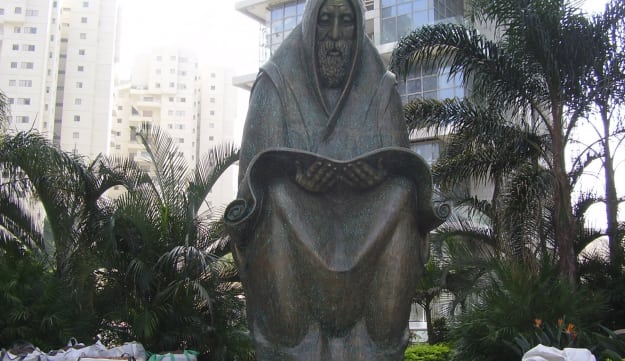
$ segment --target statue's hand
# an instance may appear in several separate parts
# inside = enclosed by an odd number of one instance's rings
[[[348,164],[345,168],[343,176],[343,181],[350,186],[354,188],[367,189],[375,186],[383,182],[387,178],[388,174],[383,165],[381,157],[376,166],[372,166],[366,162],[362,161],[356,161],[358,162]]]
[[[303,168],[300,162],[296,160],[296,173],[295,180],[298,185],[307,190],[313,192],[323,192],[329,189],[337,181],[337,169],[330,164],[325,164],[319,161],[315,162],[305,170]]]

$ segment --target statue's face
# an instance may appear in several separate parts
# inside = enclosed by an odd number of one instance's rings
[[[356,18],[354,10],[351,5],[347,0],[326,0],[322,6],[318,16],[316,40],[317,38],[317,57],[319,66],[321,82],[325,87],[332,88],[338,88],[343,86],[349,72],[350,66],[352,62],[352,52],[356,29]]]
[[[353,40],[355,33],[355,15],[351,5],[347,0],[326,0],[322,6],[319,13],[317,25],[317,40],[331,40],[335,41],[342,40]]]

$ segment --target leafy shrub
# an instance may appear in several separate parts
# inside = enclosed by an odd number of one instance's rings
[[[560,279],[556,264],[548,260],[543,260],[537,270],[520,264],[500,262],[494,265],[490,278],[491,287],[486,287],[479,297],[479,301],[464,314],[458,317],[450,331],[450,339],[454,346],[454,360],[463,361],[489,361],[514,360],[519,358],[506,342],[513,342],[514,338],[521,333],[533,333],[534,319],[557,320],[565,315],[568,321],[583,329],[589,329],[597,319],[601,319],[603,308],[603,301],[582,288],[573,291],[566,281]]]
[[[451,352],[450,347],[444,344],[431,345],[427,344],[419,344],[408,347],[405,353],[405,361],[445,361],[449,360],[449,356]]]

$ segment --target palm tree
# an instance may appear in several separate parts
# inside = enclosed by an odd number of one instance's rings
[[[240,285],[229,280],[236,271],[231,258],[221,256],[212,251],[215,244],[221,241],[222,234],[211,209],[203,206],[206,197],[221,174],[238,159],[238,150],[232,145],[227,144],[212,149],[197,164],[195,170],[191,170],[169,136],[157,128],[142,131],[139,135],[148,155],[145,161],[149,164],[148,181],[134,190],[130,190],[113,201],[113,210],[109,224],[108,262],[98,276],[103,286],[101,295],[103,300],[118,299],[114,307],[108,307],[107,325],[113,328],[123,325],[129,326],[126,330],[143,342],[147,348],[158,350],[177,349],[188,346],[209,354],[215,360],[228,357],[226,350],[236,350],[236,341],[245,336]]]
[[[475,29],[456,24],[439,24],[418,29],[402,40],[392,55],[391,68],[401,75],[407,75],[416,64],[434,68],[450,67],[450,76],[462,76],[464,86],[472,86],[474,98],[478,104],[487,104],[486,109],[498,109],[507,121],[504,128],[500,122],[481,136],[505,140],[507,130],[513,129],[518,136],[512,139],[510,146],[520,145],[523,152],[528,146],[532,155],[539,154],[532,162],[545,169],[548,175],[549,201],[552,212],[551,223],[557,246],[560,273],[572,284],[576,283],[575,233],[578,227],[575,223],[571,194],[572,188],[565,160],[565,149],[582,114],[568,111],[579,108],[583,93],[581,82],[596,53],[591,30],[587,20],[564,0],[508,0],[500,1],[474,0],[471,5],[473,20],[494,24],[499,41],[489,41]],[[490,171],[506,175],[505,169],[494,168]],[[462,117],[455,117],[455,122],[463,122]],[[495,162],[483,167],[499,164]],[[517,154],[513,152],[505,156]]]
[[[623,239],[623,234],[618,221],[618,209],[620,201],[618,197],[616,186],[614,156],[624,136],[622,107],[625,97],[625,58],[622,47],[625,42],[625,5],[620,1],[612,1],[606,8],[603,14],[593,17],[592,24],[595,35],[595,43],[604,50],[598,53],[590,70],[589,77],[585,83],[588,87],[587,93],[588,99],[595,107],[599,115],[600,122],[589,122],[591,126],[597,134],[597,142],[587,148],[590,155],[597,155],[601,159],[604,172],[607,227],[607,235],[609,240],[610,258],[612,266],[618,269],[625,260],[622,243]]]

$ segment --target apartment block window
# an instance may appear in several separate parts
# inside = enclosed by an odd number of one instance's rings
[[[89,2],[87,1],[83,1],[82,5],[84,8],[89,7]]]
[[[78,115],[74,115],[74,121],[76,122],[80,122],[80,116]]]
[[[18,123],[26,124],[30,122],[29,116],[16,116],[15,118],[15,122]]]
[[[22,46],[22,50],[31,51],[29,52],[34,52],[35,50],[35,45],[29,44],[25,44],[23,45]]]
[[[410,147],[413,151],[421,156],[430,166],[439,159],[440,151],[440,145],[439,141],[435,140],[436,141],[428,141],[418,142],[412,143]]]
[[[83,83],[81,82],[77,82],[76,84],[76,88],[83,88]]]
[[[169,97],[169,102],[174,102],[174,97]]]
[[[82,56],[84,56],[86,52],[85,49],[79,49],[78,54]]]
[[[21,14],[22,12],[22,8],[20,7],[15,7],[14,12],[16,14]]]
[[[19,86],[22,87],[32,87],[32,80],[19,80]]]
[[[212,110],[209,112],[211,116],[214,116],[215,115],[215,111],[213,110]]]
[[[79,139],[80,135],[79,132],[73,132],[73,136],[72,134],[73,139]]]
[[[175,129],[179,130],[183,130],[185,129],[185,125],[183,124],[176,124],[175,127]]]
[[[37,16],[39,15],[39,11],[35,9],[28,9],[27,8],[25,16],[26,15],[27,16]]]
[[[215,123],[211,123],[213,122],[209,123],[209,128],[215,128]]]
[[[186,112],[181,110],[177,110],[176,112],[176,116],[185,116],[186,114]]]
[[[186,98],[184,97],[180,97],[179,100],[179,102],[183,102],[182,103],[186,102]]]
[[[215,78],[216,76],[216,74],[215,73],[211,73],[210,76],[211,78]]]
[[[174,111],[172,110],[168,110],[168,116],[173,116],[174,115]]]
[[[120,124],[122,123],[122,118],[117,118],[117,123]]]
[[[79,36],[81,40],[86,40],[87,38],[87,34],[85,33],[80,33],[80,35]]]
[[[214,141],[214,136],[209,136],[209,141]]]
[[[21,33],[21,27],[17,26],[15,26],[13,30],[14,33]]]
[[[24,69],[33,69],[34,67],[34,63],[32,62],[22,62],[21,64],[21,68]]]
[[[178,87],[179,90],[183,90],[187,89],[187,88],[186,84],[179,84]]]
[[[161,84],[157,82],[156,84],[155,82],[155,88],[161,88]]]
[[[75,105],[81,105],[82,103],[82,99],[80,98],[76,98],[75,101]]]
[[[215,89],[216,91],[216,86],[215,85],[211,85],[210,88],[210,90],[214,91]]]
[[[12,50],[16,51],[19,50],[19,45],[17,44],[13,44],[12,46]]]
[[[175,83],[174,82],[170,82],[169,85],[170,88],[174,88],[175,87]]]
[[[31,103],[31,99],[29,98],[17,98],[17,104],[26,105],[30,105]]]
[[[176,59],[176,57],[177,56],[174,55],[170,56],[170,60],[173,61],[177,60]]]
[[[9,86],[16,86],[17,82],[16,80],[9,80]]]
[[[171,129],[169,130],[173,129],[173,124],[168,124],[168,129]]]
[[[178,141],[178,143],[183,144],[185,140],[183,139],[185,138],[179,138]]]
[[[10,64],[10,68],[15,69],[13,68],[17,68],[18,63],[16,62],[11,62]]]
[[[81,23],[87,23],[88,20],[87,17],[81,17]]]
[[[180,63],[184,63],[188,62],[188,59],[185,57],[180,57],[179,60]]]
[[[215,98],[212,97],[209,99],[210,103],[215,103]]]
[[[78,66],[77,67],[77,71],[82,72],[84,71],[84,66],[80,65]]]
[[[4,8],[0,8],[0,15],[4,15],[5,11]]]
[[[143,116],[146,117],[152,117],[153,115],[153,111],[149,110],[144,110],[143,112]]]
[[[37,28],[35,27],[24,27],[24,33],[31,34],[36,34],[37,32]]]
[[[405,1],[407,0],[381,0],[382,11],[381,14],[382,20],[381,43],[388,43],[397,41],[415,28],[431,23],[440,22],[460,22],[464,14],[463,0],[435,0],[431,1],[419,0]]]

